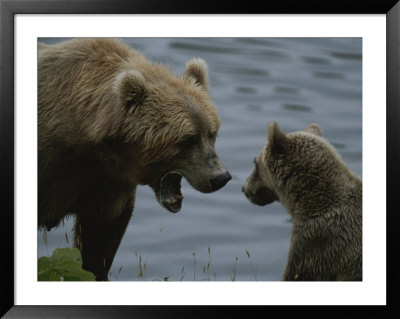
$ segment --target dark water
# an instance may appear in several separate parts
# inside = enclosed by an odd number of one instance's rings
[[[360,38],[133,38],[124,40],[147,55],[152,60],[170,65],[176,74],[184,72],[186,60],[195,57],[201,57],[209,64],[210,94],[217,108],[221,121],[221,126],[215,147],[222,161],[234,177],[222,190],[212,194],[202,194],[192,189],[187,182],[182,181],[182,190],[185,197],[182,210],[177,214],[169,213],[156,202],[153,191],[148,187],[138,187],[134,214],[114,260],[110,279],[121,281],[146,280],[212,280],[223,281],[232,280],[233,275],[237,281],[279,281],[287,259],[291,228],[289,214],[277,203],[262,207],[252,205],[242,194],[241,187],[253,167],[252,161],[266,142],[267,124],[274,119],[286,133],[303,129],[311,123],[318,123],[322,128],[325,136],[336,148],[352,171],[361,176],[362,172],[362,42]],[[57,247],[67,247],[66,232],[71,244],[73,218],[69,218],[62,227],[47,233],[47,248],[43,240],[43,232],[38,231],[38,257],[50,253]],[[42,39],[48,43],[57,42],[61,39]],[[142,268],[143,277],[138,277],[140,263]]]

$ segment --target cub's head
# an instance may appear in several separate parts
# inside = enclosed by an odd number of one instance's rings
[[[117,92],[121,106],[126,112],[119,133],[127,143],[132,143],[137,150],[136,159],[139,164],[140,170],[137,175],[138,184],[150,185],[162,206],[172,212],[178,212],[181,208],[183,196],[181,192],[181,180],[184,176],[192,187],[201,192],[206,193],[214,192],[224,186],[232,177],[220,161],[215,150],[215,143],[220,123],[217,113],[208,93],[208,79],[206,63],[200,59],[191,59],[187,64],[184,74],[180,77],[175,77],[169,69],[152,63],[138,63],[132,71],[125,71],[118,75],[114,86]]]
[[[286,206],[292,207],[300,202],[305,203],[309,200],[311,193],[321,196],[320,200],[325,200],[324,196],[330,196],[332,189],[332,183],[338,170],[342,166],[342,162],[333,148],[322,137],[322,132],[319,126],[315,124],[310,125],[303,131],[286,134],[281,131],[277,123],[273,122],[268,126],[268,141],[258,156],[254,160],[255,168],[243,186],[243,192],[252,203],[259,205],[265,205],[277,200],[281,202]]]

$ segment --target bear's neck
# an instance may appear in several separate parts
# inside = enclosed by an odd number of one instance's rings
[[[282,201],[283,206],[286,208],[291,216],[294,223],[300,223],[305,220],[314,218],[320,216],[328,216],[334,212],[337,214],[350,211],[346,208],[352,206],[356,212],[361,212],[362,198],[362,180],[350,172],[346,172],[346,173],[333,181],[326,181],[326,183],[322,185],[320,184],[311,189],[305,191],[301,191]]]

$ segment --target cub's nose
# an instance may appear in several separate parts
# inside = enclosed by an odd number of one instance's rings
[[[210,184],[213,192],[223,187],[232,177],[228,171],[225,172],[214,177],[210,180]]]

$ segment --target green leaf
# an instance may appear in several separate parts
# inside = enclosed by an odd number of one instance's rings
[[[79,249],[75,248],[57,248],[53,253],[51,257],[41,257],[38,261],[38,281],[92,281],[96,278],[92,273],[82,269],[82,258]]]

